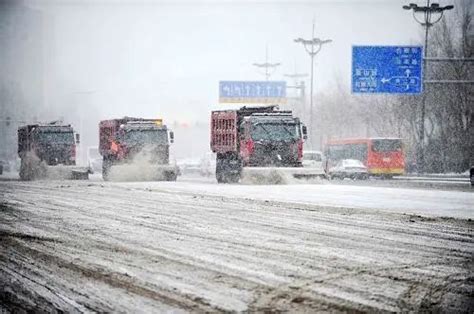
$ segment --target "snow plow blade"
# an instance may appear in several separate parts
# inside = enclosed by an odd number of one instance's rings
[[[179,171],[177,166],[173,165],[153,165],[145,164],[147,165],[139,164],[122,164],[118,165],[114,165],[110,168],[109,173],[107,179],[113,181],[176,181]]]
[[[241,177],[242,183],[261,184],[285,184],[294,179],[326,178],[325,173],[310,168],[296,167],[244,167],[242,170]]]
[[[61,180],[89,180],[89,172],[90,174],[89,168],[85,167],[71,166],[57,165],[55,166],[46,166],[45,171],[43,176],[39,176],[38,179]]]

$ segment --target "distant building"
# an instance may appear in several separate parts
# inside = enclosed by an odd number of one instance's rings
[[[30,121],[39,114],[39,108],[43,107],[44,91],[44,32],[42,12],[28,7],[23,1],[13,0],[0,0],[0,119],[0,158],[13,158],[16,154],[16,129],[21,121]],[[6,123],[8,116],[12,122]]]

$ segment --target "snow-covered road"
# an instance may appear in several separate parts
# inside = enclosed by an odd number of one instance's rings
[[[192,181],[172,182],[111,183],[98,181],[0,182],[0,302],[6,310],[31,309],[39,310],[152,312],[163,311],[257,311],[274,310],[306,312],[323,311],[472,311],[474,241],[472,220],[446,217],[471,217],[474,206],[473,192],[416,190],[323,184],[270,186],[218,185],[211,182]]]

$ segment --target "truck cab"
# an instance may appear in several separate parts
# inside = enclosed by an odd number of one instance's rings
[[[283,113],[256,113],[244,118],[240,126],[240,146],[241,150],[240,153],[243,160],[244,166],[266,167],[267,166],[293,166],[300,167],[302,163],[303,140],[301,123],[298,118],[293,118],[291,114]]]
[[[168,133],[167,127],[159,124],[147,122],[135,121],[131,121],[120,126],[117,136],[117,143],[120,144],[121,149],[119,151],[122,156],[118,157],[121,159],[133,159],[137,154],[147,152],[152,160],[151,162],[159,164],[167,164],[169,161],[169,145],[173,137],[173,132]]]

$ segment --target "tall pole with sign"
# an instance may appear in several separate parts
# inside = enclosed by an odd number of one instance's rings
[[[403,6],[403,9],[408,10],[413,10],[413,17],[418,23],[425,27],[425,40],[424,49],[423,72],[423,90],[421,108],[421,114],[419,132],[419,142],[418,162],[419,171],[424,172],[425,168],[424,147],[425,123],[426,92],[426,76],[428,49],[428,42],[429,28],[442,19],[444,11],[453,9],[454,5],[441,6],[437,3],[430,3],[430,0],[426,0],[426,6],[419,6],[413,3]]]
[[[312,31],[312,39],[306,39],[300,38],[294,39],[294,42],[303,44],[304,47],[311,59],[311,72],[310,77],[311,75],[310,90],[310,124],[309,122],[310,129],[311,141],[310,139],[311,148],[314,148],[313,133],[314,130],[313,125],[313,97],[314,75],[314,57],[318,54],[322,47],[322,45],[332,42],[331,39],[322,40],[314,37],[314,32],[315,24],[313,20]]]

